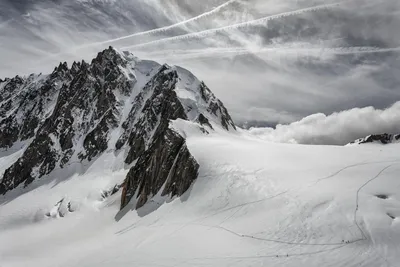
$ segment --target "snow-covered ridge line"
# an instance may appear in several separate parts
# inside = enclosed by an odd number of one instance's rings
[[[177,180],[172,184],[185,184],[178,190],[170,184],[165,190],[165,195],[182,195],[196,178],[198,165],[185,146],[183,138],[169,128],[170,120],[182,119],[194,122],[205,133],[219,127],[227,131],[236,129],[228,112],[221,101],[209,90],[207,86],[187,70],[176,66],[162,65],[152,61],[138,59],[129,52],[121,52],[110,47],[100,53],[89,63],[83,62],[74,62],[70,69],[65,62],[55,68],[52,74],[40,77],[41,83],[25,82],[25,78],[8,79],[0,84],[0,88],[4,97],[0,112],[0,148],[11,148],[15,142],[26,142],[30,140],[21,156],[6,170],[0,184],[0,193],[4,194],[22,184],[28,186],[39,178],[53,179],[52,172],[70,168],[72,162],[88,166],[104,154],[113,152],[121,155],[120,164],[136,170],[143,168],[152,172],[159,167],[146,159],[166,154],[174,158],[176,163],[172,164],[170,160],[165,161],[166,170],[180,173],[182,168],[192,169],[190,174]],[[149,192],[140,194],[142,204],[158,192]],[[163,184],[170,179],[168,172],[157,176]],[[160,146],[160,140],[171,143],[171,152]],[[20,92],[17,105],[12,94],[6,92]],[[149,177],[143,176],[139,182],[135,175],[133,183],[146,181]],[[126,181],[124,191],[129,191],[130,182]],[[124,200],[127,204],[132,196],[124,196]],[[156,184],[149,187],[157,188]]]

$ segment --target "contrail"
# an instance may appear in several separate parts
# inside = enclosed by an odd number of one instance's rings
[[[228,30],[237,29],[248,26],[262,24],[271,20],[272,20],[289,16],[297,15],[302,13],[315,11],[334,7],[338,6],[344,2],[339,2],[339,3],[320,5],[312,7],[301,9],[295,11],[291,11],[269,16],[254,20],[217,28],[202,31],[193,33],[186,34],[174,37],[171,37],[153,41],[135,45],[119,48],[123,50],[133,48],[143,47],[151,45],[166,43],[171,41],[175,41],[193,38],[202,38],[220,32]]]
[[[341,48],[331,49],[332,51],[327,50],[329,51],[327,52],[331,52],[339,55],[344,54],[342,55],[351,54],[367,54],[380,53],[395,52],[400,51],[400,47],[387,48],[367,47],[339,47]]]
[[[162,32],[184,25],[188,23],[193,22],[211,15],[217,12],[233,3],[239,0],[230,0],[216,7],[211,10],[206,12],[199,15],[183,21],[167,26],[146,31],[136,33],[120,37],[113,39],[97,42],[81,45],[73,48],[65,52],[61,52],[56,54],[50,55],[47,57],[54,57],[63,54],[67,53],[70,51],[75,51],[81,49],[88,48],[94,46],[102,45],[114,42],[131,38],[136,37],[148,35]]]
[[[94,43],[83,46],[82,47],[90,46],[101,45],[118,41],[131,38],[136,37],[153,34],[162,32],[184,25],[188,23],[193,22],[206,17],[212,15],[217,12],[233,3],[239,1],[237,0],[230,0],[216,7],[211,10],[194,17],[174,24],[167,26],[151,30],[145,31],[124,36],[113,39],[108,40]]]
[[[295,48],[278,46],[276,47],[260,48],[256,49],[240,48],[226,48],[212,49],[194,50],[190,52],[183,50],[173,51],[178,53],[173,55],[175,59],[177,54],[180,60],[202,58],[228,55],[230,54],[237,55],[254,54],[258,54],[272,52],[278,52],[300,54],[314,54],[320,57],[320,52],[322,48]],[[387,48],[367,47],[336,47],[332,48],[325,48],[324,54],[341,55],[364,54],[372,54],[381,53],[396,52],[400,51],[400,47]],[[156,58],[167,59],[172,57],[167,57],[168,53],[160,54],[161,57],[157,57],[157,53],[149,55],[155,55]]]

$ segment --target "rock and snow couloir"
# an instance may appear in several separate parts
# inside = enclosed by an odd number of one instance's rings
[[[186,191],[197,177],[198,165],[185,144],[185,138],[170,126],[170,121],[178,119],[187,120],[198,124],[199,131],[206,133],[217,126],[228,131],[236,129],[231,117],[221,101],[215,97],[208,87],[187,70],[175,66],[161,65],[152,61],[140,60],[127,52],[121,53],[111,47],[99,53],[90,64],[84,61],[72,64],[71,69],[63,62],[49,75],[35,74],[25,77],[18,76],[0,82],[0,148],[7,151],[23,146],[23,153],[4,173],[0,181],[0,194],[4,194],[19,186],[27,186],[34,181],[44,176],[51,176],[54,170],[67,167],[74,162],[93,162],[106,151],[124,155],[123,159],[130,170],[124,182],[121,208],[133,198],[137,199],[136,208],[142,207],[155,194],[174,196],[180,196]]]

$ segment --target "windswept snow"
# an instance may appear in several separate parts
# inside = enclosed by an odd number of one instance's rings
[[[150,203],[137,212],[132,210],[125,214],[118,212],[120,199],[119,193],[105,199],[101,197],[101,192],[122,181],[125,172],[113,153],[106,154],[78,173],[72,171],[68,177],[47,184],[45,179],[32,187],[0,197],[0,262],[2,267],[17,266],[170,266],[372,266],[395,266],[399,261],[400,219],[400,181],[398,177],[400,169],[399,144],[385,145],[369,144],[357,146],[312,146],[271,143],[257,138],[244,131],[234,134],[217,130],[207,135],[201,134],[196,125],[190,122],[176,121],[172,126],[186,136],[189,149],[201,166],[198,180],[184,196],[165,203]],[[74,212],[66,212],[62,199],[74,202]],[[55,211],[60,208],[65,217],[59,217]],[[2,162],[10,159],[3,157]]]

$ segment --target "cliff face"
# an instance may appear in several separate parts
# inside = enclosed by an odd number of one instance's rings
[[[126,178],[126,182],[123,191],[121,203],[121,209],[135,196],[137,199],[136,208],[140,208],[147,202],[149,197],[156,195],[161,189],[161,196],[169,195],[172,196],[180,196],[187,191],[196,178],[199,165],[190,153],[186,145],[183,137],[182,137],[171,129],[167,129],[156,137],[150,148],[141,155],[136,165],[131,168]]]
[[[141,207],[150,198],[161,190],[162,195],[180,196],[186,191],[197,177],[198,164],[186,147],[184,138],[168,126],[171,120],[181,119],[196,122],[203,132],[213,129],[213,125],[228,130],[236,130],[231,118],[221,101],[215,97],[206,85],[185,69],[163,65],[150,61],[142,61],[127,52],[122,53],[110,48],[99,53],[91,63],[82,62],[74,63],[70,69],[66,63],[62,63],[49,75],[32,75],[28,77],[17,77],[0,81],[0,148],[11,149],[15,146],[23,146],[25,150],[21,157],[10,167],[6,170],[0,182],[0,193],[4,194],[22,184],[27,186],[36,179],[46,175],[50,176],[55,168],[63,168],[72,162],[88,162],[96,160],[105,151],[125,152],[125,163],[131,168],[124,184],[121,207],[125,206],[132,198],[138,198],[137,207]]]

